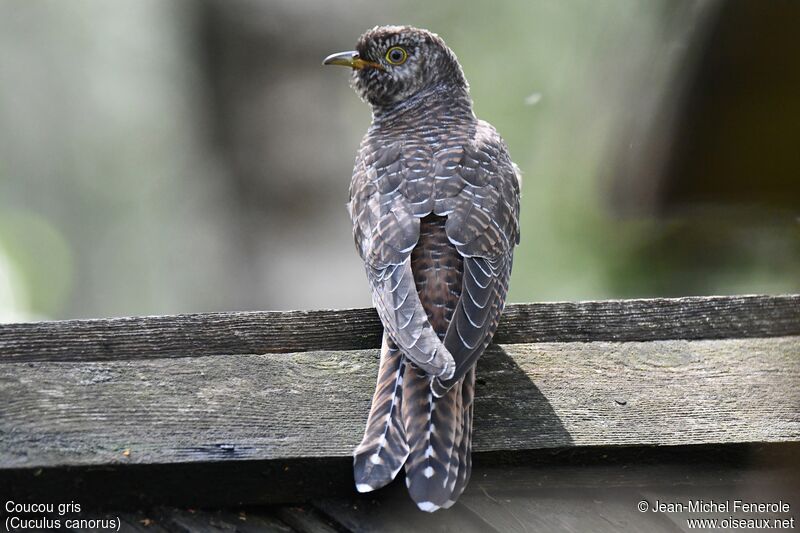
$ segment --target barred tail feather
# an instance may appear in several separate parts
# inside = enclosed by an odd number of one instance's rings
[[[359,492],[368,492],[383,487],[393,480],[407,459],[409,452],[402,416],[403,381],[406,366],[403,355],[392,341],[384,334],[378,378],[371,409],[362,441],[354,452],[354,474],[356,487]]]
[[[453,492],[458,485],[458,474],[452,466],[454,463],[460,465],[464,463],[464,458],[459,455],[461,450],[457,441],[459,429],[463,421],[461,387],[454,387],[441,397],[434,397],[431,390],[431,377],[407,363],[405,383],[403,389],[403,420],[405,424],[406,435],[411,448],[406,465],[406,483],[411,497],[422,511],[434,512],[456,498]]]
[[[475,387],[475,368],[473,367],[464,377],[460,385],[460,390],[462,410],[462,437],[459,443],[458,451],[455,455],[458,459],[458,463],[457,479],[454,486],[450,500],[442,507],[449,508],[454,504],[463,492],[469,481],[471,473],[472,461],[471,453],[472,445],[472,432],[474,397]]]
[[[456,403],[455,437],[454,440],[454,450],[451,454],[447,482],[448,489],[452,492],[455,488],[461,463],[461,458],[458,452],[463,440],[464,434],[464,414],[461,390],[462,385],[460,382],[453,386]],[[442,506],[446,508],[450,506],[446,503]],[[456,500],[451,496],[451,501]]]

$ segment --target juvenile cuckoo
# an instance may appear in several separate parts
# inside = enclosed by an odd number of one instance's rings
[[[430,512],[453,505],[467,484],[471,469],[471,443],[476,362],[493,337],[506,299],[514,247],[519,241],[519,173],[501,137],[490,124],[475,117],[466,79],[455,55],[437,34],[407,26],[376,26],[361,36],[354,51],[332,54],[323,63],[352,68],[352,85],[361,98],[372,106],[373,119],[357,154],[350,189],[349,208],[357,251],[364,261],[374,303],[384,327],[378,380],[363,440],[354,453],[355,484],[360,493],[375,490],[391,482],[404,464],[409,493],[420,509]]]

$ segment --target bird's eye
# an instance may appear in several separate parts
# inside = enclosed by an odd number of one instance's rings
[[[388,62],[393,65],[400,65],[404,63],[407,59],[408,55],[405,49],[398,46],[394,46],[389,49],[386,54],[385,57]]]

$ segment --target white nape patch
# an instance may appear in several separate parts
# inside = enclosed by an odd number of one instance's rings
[[[370,462],[376,465],[381,464],[382,464],[383,461],[377,453],[376,453],[370,456]]]
[[[411,487],[411,479],[408,477],[405,478],[405,483],[408,489],[409,488]]]
[[[428,446],[425,452],[425,457],[428,458],[432,456],[433,454],[433,450],[432,446]]]
[[[364,483],[356,483],[356,488],[359,493],[363,493],[370,492],[376,489],[373,488],[373,487],[368,484]]]
[[[423,474],[426,478],[430,478],[434,475],[434,471],[432,467],[428,466],[423,470]]]
[[[418,502],[417,505],[420,510],[427,512],[433,512],[441,508],[437,505],[431,502],[426,501],[424,502]]]
[[[380,436],[379,443],[378,443],[380,447],[384,447],[385,446],[387,442],[385,434],[384,434]]]
[[[403,383],[403,376],[401,375],[397,377],[396,384],[397,386],[401,386]]]

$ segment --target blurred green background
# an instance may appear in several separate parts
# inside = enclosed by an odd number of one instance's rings
[[[348,72],[319,66],[326,54],[352,48],[360,32],[376,24],[413,24],[438,32],[458,55],[471,85],[477,115],[497,126],[523,172],[522,243],[517,250],[510,299],[528,301],[800,291],[800,123],[798,47],[790,22],[800,17],[796,1],[555,0],[499,2],[398,0],[390,3],[269,0],[70,0],[0,0],[0,321],[259,309],[335,308],[370,305],[367,286],[352,240],[345,204],[354,154],[371,114],[348,86]]]

